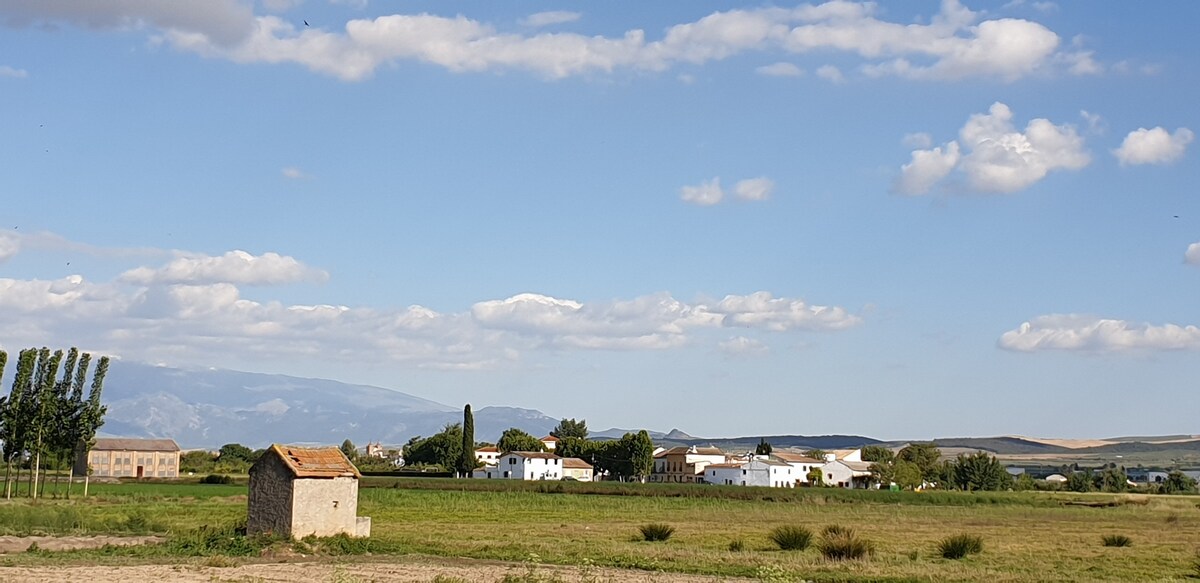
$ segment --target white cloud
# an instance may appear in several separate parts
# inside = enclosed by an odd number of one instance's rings
[[[765,344],[760,341],[742,336],[735,336],[718,344],[718,349],[729,357],[740,357],[765,354],[770,350]]]
[[[1032,119],[1023,132],[1017,131],[1012,123],[1012,112],[1005,104],[997,102],[991,106],[987,114],[973,114],[960,131],[961,156],[959,142],[953,141],[940,148],[913,151],[911,163],[903,166],[895,186],[898,191],[908,194],[924,194],[955,169],[962,173],[970,190],[977,192],[1010,193],[1025,189],[1041,180],[1052,170],[1079,170],[1090,163],[1090,156],[1084,146],[1084,140],[1071,125],[1056,125],[1045,119]]]
[[[1192,265],[1200,265],[1200,242],[1189,244],[1185,254],[1185,263]]]
[[[1098,114],[1091,113],[1086,110],[1081,110],[1080,115],[1086,122],[1089,132],[1096,134],[1102,133],[1107,129],[1103,118]]]
[[[94,283],[78,275],[56,280],[21,280],[0,278],[0,327],[13,345],[68,343],[127,358],[180,365],[222,363],[226,366],[242,363],[260,366],[317,357],[333,362],[387,364],[443,370],[479,370],[510,366],[528,352],[543,350],[663,350],[687,345],[700,336],[735,327],[778,332],[794,330],[835,331],[858,324],[860,319],[839,307],[812,306],[796,298],[776,298],[765,292],[713,301],[682,302],[663,292],[621,301],[587,302],[526,293],[501,300],[482,301],[459,313],[442,313],[417,305],[402,309],[379,309],[333,305],[295,305],[246,299],[237,286],[192,265],[188,274],[166,275],[165,270],[134,269],[129,272],[153,277],[123,277],[111,283]],[[233,275],[222,278],[261,281],[261,276]]]
[[[1018,329],[1005,332],[999,340],[1000,347],[1016,351],[1029,352],[1047,350],[1102,352],[1115,352],[1137,350],[1147,351],[1200,349],[1200,328],[1190,325],[1184,326],[1173,324],[1155,325],[1072,314],[1052,314],[1038,317],[1024,323]]]
[[[719,177],[711,180],[703,181],[700,185],[694,186],[685,186],[680,189],[680,196],[682,200],[686,202],[703,206],[709,206],[714,205],[721,201],[725,195],[720,183]]]
[[[202,35],[216,46],[228,47],[245,40],[254,28],[254,15],[249,5],[238,0],[213,0],[202,2],[181,2],[174,0],[98,0],[83,2],[72,0],[40,0],[34,3],[17,0],[1,0],[0,5],[0,20],[12,26],[24,26],[48,23],[64,22],[95,29],[122,29],[152,27],[161,30],[187,30]]]
[[[925,149],[931,147],[933,143],[932,137],[929,133],[923,132],[905,134],[900,143],[906,147],[918,149]]]
[[[774,181],[766,177],[756,177],[758,178],[745,179],[736,183],[734,189],[735,194],[739,199],[749,201],[763,201],[769,198],[775,187]]]
[[[0,77],[21,78],[25,78],[28,76],[28,72],[23,69],[19,69],[6,65],[0,65]]]
[[[953,170],[960,160],[960,154],[957,142],[952,141],[940,148],[913,150],[911,162],[901,167],[901,172],[894,185],[894,189],[902,194],[917,195],[926,193]]]
[[[323,282],[329,277],[326,272],[306,266],[294,258],[270,252],[257,256],[236,249],[221,256],[200,256],[180,257],[160,268],[141,267],[127,271],[120,276],[123,282],[141,285],[229,283],[251,285],[276,285],[306,281]]]
[[[840,84],[845,82],[845,78],[842,72],[837,67],[830,65],[823,65],[816,70],[817,76],[836,84]]]
[[[311,178],[312,177],[298,167],[290,166],[281,169],[281,173],[283,177],[293,180],[302,180]]]
[[[1189,128],[1177,128],[1173,135],[1160,126],[1152,129],[1140,128],[1129,133],[1123,141],[1121,146],[1113,152],[1122,165],[1156,164],[1160,165],[1173,163],[1182,157],[1187,147],[1194,139],[1194,134]]]
[[[789,62],[777,62],[772,64],[758,67],[755,71],[759,74],[767,76],[784,77],[796,77],[804,75],[804,70]]]
[[[535,28],[568,23],[577,21],[581,18],[581,14],[577,12],[565,11],[547,11],[533,14],[520,20],[520,24],[524,26]]]
[[[0,264],[5,262],[18,254],[21,248],[21,239],[17,236],[6,233],[0,233]]]
[[[0,18],[14,25],[65,21],[96,28],[154,27],[174,48],[241,63],[293,63],[352,82],[370,77],[381,66],[409,60],[430,63],[457,72],[523,69],[550,78],[587,74],[604,74],[619,70],[662,71],[680,63],[702,64],[749,52],[800,54],[836,51],[859,57],[867,75],[894,75],[917,79],[958,79],[971,77],[1012,81],[1035,73],[1088,68],[1092,55],[1077,45],[1060,53],[1060,36],[1037,22],[1014,18],[986,19],[950,0],[925,24],[881,20],[873,3],[856,4],[839,0],[789,9],[770,7],[715,12],[696,21],[669,26],[660,40],[648,40],[643,29],[631,29],[618,36],[508,32],[464,16],[446,17],[429,14],[395,14],[348,21],[341,30],[330,27],[299,27],[271,15],[252,15],[249,5],[235,0],[195,3],[166,0],[115,0],[88,2],[57,0],[32,2],[0,1]],[[557,12],[534,14],[522,21],[526,27],[559,23],[576,18],[575,12]],[[827,65],[818,72],[824,78],[840,83],[841,72]]]

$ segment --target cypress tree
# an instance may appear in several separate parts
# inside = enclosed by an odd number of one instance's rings
[[[465,477],[470,477],[471,473],[474,469],[476,464],[475,448],[473,415],[470,404],[466,404],[464,411],[464,419],[462,429],[462,449],[457,467],[457,471]]]

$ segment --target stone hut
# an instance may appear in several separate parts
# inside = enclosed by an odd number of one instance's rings
[[[361,475],[338,447],[307,448],[274,444],[250,467],[247,534],[271,534],[300,538],[310,535],[325,537],[344,533],[351,536],[366,537],[370,535],[370,517],[357,517],[358,483]]]

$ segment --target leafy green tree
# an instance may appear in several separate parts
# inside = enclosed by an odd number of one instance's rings
[[[1069,491],[1078,492],[1089,492],[1093,491],[1095,481],[1091,470],[1079,471],[1072,472],[1068,475],[1068,479],[1066,483],[1066,487]]]
[[[1036,489],[1036,482],[1027,472],[1019,474],[1014,481],[1014,490],[1021,491],[1031,491]]]
[[[765,440],[765,438],[760,438],[760,441],[755,450],[755,455],[769,455],[772,453],[773,449],[770,443]]]
[[[651,474],[653,467],[653,456],[654,444],[646,430],[641,430],[636,435],[627,433],[622,439],[623,442],[628,438],[627,446],[631,465],[632,475],[642,481]]]
[[[969,491],[982,490],[998,490],[1007,489],[1011,484],[1011,477],[1000,462],[994,457],[982,451],[971,455],[959,455],[955,463],[955,485],[959,488]]]
[[[1166,494],[1188,494],[1195,493],[1197,489],[1197,481],[1177,469],[1169,472],[1167,477],[1162,484],[1162,492]]]
[[[810,485],[815,486],[824,486],[824,476],[820,467],[813,466],[809,471],[806,477]]]
[[[892,464],[893,472],[893,476],[892,480],[900,487],[904,489],[913,490],[921,486],[924,481],[920,468],[914,463],[903,460],[897,460]]]
[[[941,456],[940,450],[931,442],[919,442],[907,445],[896,454],[896,458],[916,464],[920,469],[925,480],[934,481],[938,479],[940,473],[938,466]]]
[[[559,439],[571,437],[583,439],[586,439],[588,435],[586,420],[577,420],[573,418],[569,419],[564,418],[558,424],[549,434]]]
[[[825,456],[828,453],[822,449],[815,448],[804,451],[802,454],[808,457],[820,460],[824,460]]]
[[[403,456],[407,465],[437,465],[447,471],[453,471],[461,458],[463,442],[462,424],[447,424],[442,431],[428,438],[416,438],[404,446]]]
[[[560,438],[556,445],[555,453],[560,456],[566,458],[572,457],[587,460],[591,460],[599,450],[599,442],[591,441],[577,437]]]
[[[1105,492],[1116,493],[1122,493],[1126,491],[1128,487],[1127,481],[1128,479],[1125,469],[1110,463],[1097,474],[1095,476],[1095,485],[1097,489]]]
[[[892,450],[883,446],[871,445],[863,448],[861,454],[863,461],[869,462],[890,464],[894,461],[896,457]]]
[[[351,440],[347,438],[343,442],[340,447],[340,449],[347,459],[353,462],[357,459],[358,455],[357,449],[355,445]]]
[[[217,461],[217,456],[208,451],[198,450],[183,452],[180,456],[179,469],[180,474],[187,472],[202,474],[214,473]]]
[[[544,451],[544,445],[541,441],[529,434],[517,428],[509,428],[503,432],[497,444],[497,448],[502,454],[515,451],[534,452],[539,452]]]
[[[464,411],[464,418],[462,426],[462,443],[461,450],[456,470],[461,476],[470,477],[471,473],[478,465],[478,459],[475,453],[474,428],[473,414],[470,404],[466,404]]]
[[[217,460],[222,463],[231,464],[251,464],[255,461],[254,452],[250,448],[238,443],[230,443],[219,447]]]

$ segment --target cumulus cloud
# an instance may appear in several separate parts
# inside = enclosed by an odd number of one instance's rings
[[[928,148],[933,144],[932,136],[929,133],[923,132],[905,134],[900,143],[906,147],[919,149]]]
[[[764,354],[769,352],[769,348],[760,341],[742,336],[735,336],[718,344],[718,349],[729,357],[740,357]]]
[[[796,77],[801,76],[805,73],[800,67],[788,62],[777,62],[772,64],[758,67],[755,71],[759,74],[767,76],[784,77]]]
[[[1200,242],[1189,244],[1185,254],[1185,263],[1192,265],[1200,265]]]
[[[581,18],[581,14],[577,12],[565,11],[547,11],[533,14],[520,20],[520,24],[524,26],[535,28],[568,23],[577,21]]]
[[[845,82],[845,78],[842,72],[837,67],[830,65],[825,65],[818,68],[816,71],[817,76],[836,84],[840,84]]]
[[[5,233],[0,233],[0,263],[3,263],[15,256],[19,253],[21,246],[21,241],[19,237]]]
[[[140,285],[226,283],[252,285],[278,285],[304,281],[323,282],[329,277],[326,272],[306,266],[294,258],[271,252],[258,256],[236,249],[221,256],[200,256],[180,257],[159,268],[141,267],[124,272],[120,278],[123,282]]]
[[[1200,329],[1192,325],[1134,323],[1122,320],[1106,319],[1074,314],[1053,314],[1038,317],[1002,335],[998,344],[1005,349],[1024,352],[1055,350],[1099,352],[1182,350],[1200,349]]]
[[[1182,157],[1187,147],[1194,139],[1194,134],[1189,128],[1179,128],[1172,134],[1160,126],[1152,129],[1140,128],[1129,133],[1123,141],[1121,146],[1112,152],[1123,165],[1155,164],[1160,165],[1173,163]]]
[[[1015,18],[984,19],[955,0],[945,0],[926,25],[880,19],[875,4],[835,1],[792,8],[767,7],[724,11],[668,27],[660,39],[652,40],[639,28],[614,36],[500,30],[494,25],[463,16],[447,17],[429,14],[395,14],[349,21],[342,28],[300,27],[272,15],[253,15],[248,5],[234,0],[192,3],[169,0],[129,0],[16,2],[0,0],[0,17],[12,25],[64,21],[96,28],[153,27],[176,49],[241,63],[292,63],[349,81],[368,79],[380,66],[405,61],[430,63],[453,71],[526,70],[552,79],[585,74],[605,74],[619,70],[662,71],[679,63],[702,64],[750,52],[794,54],[836,51],[859,57],[867,75],[947,80],[972,77],[1010,81],[1043,71],[1088,69],[1092,54],[1074,44],[1062,51],[1060,36],[1038,22]],[[567,22],[578,14],[562,11],[533,14],[520,22],[527,28]],[[827,65],[817,75],[836,82],[843,78],[840,70]]]
[[[763,201],[769,198],[775,187],[774,181],[766,177],[756,177],[758,178],[745,179],[736,183],[734,188],[735,196],[742,200],[749,201]]]
[[[914,150],[909,164],[904,165],[895,185],[897,192],[913,195],[925,194],[954,170],[958,170],[966,180],[966,187],[975,192],[1010,193],[1025,189],[1046,177],[1048,173],[1057,170],[1078,170],[1090,164],[1090,156],[1084,145],[1084,140],[1070,124],[1056,125],[1045,119],[1032,119],[1021,132],[1012,123],[1013,114],[1006,104],[997,102],[985,113],[972,115],[960,131],[958,140],[930,150]]]
[[[23,69],[19,69],[6,65],[0,65],[0,77],[21,78],[25,78],[28,76],[28,72]]]
[[[719,203],[724,197],[724,192],[720,184],[720,178],[715,178],[705,181],[696,186],[685,186],[680,189],[680,196],[683,201],[702,206],[710,206]]]

